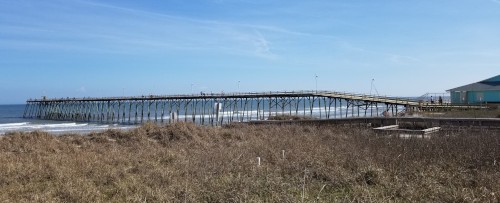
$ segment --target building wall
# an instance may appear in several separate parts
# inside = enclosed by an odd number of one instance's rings
[[[500,91],[486,91],[484,95],[484,99],[486,102],[499,103],[500,103]]]
[[[463,100],[461,96],[461,92],[452,92],[450,93],[451,103],[454,104],[463,104],[465,100]]]
[[[455,104],[471,104],[486,103],[484,102],[491,103],[500,103],[500,91],[470,91],[466,92],[451,92],[451,102]]]

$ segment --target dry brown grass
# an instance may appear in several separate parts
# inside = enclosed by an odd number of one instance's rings
[[[314,118],[306,116],[290,115],[283,114],[281,115],[277,115],[271,116],[267,119],[270,120],[311,120]]]
[[[497,202],[500,189],[500,137],[495,133],[486,131],[478,134],[463,132],[444,133],[431,139],[403,139],[374,136],[370,129],[323,126],[256,126],[238,125],[221,128],[204,127],[186,123],[178,123],[170,126],[159,126],[148,124],[129,132],[110,130],[85,136],[75,135],[55,136],[42,132],[8,134],[0,139],[0,200],[14,202],[228,202],[438,202]],[[261,166],[257,166],[257,157],[261,157]]]
[[[435,117],[456,118],[500,118],[500,109],[496,106],[492,106],[488,109],[476,110],[470,109],[472,110],[452,110],[448,111],[430,112],[423,113],[423,115],[427,116],[428,117]]]

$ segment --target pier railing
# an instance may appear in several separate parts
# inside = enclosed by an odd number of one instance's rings
[[[72,98],[68,97],[64,98],[56,98],[34,99],[28,99],[27,102],[53,102],[76,101],[93,101],[116,100],[144,100],[167,99],[201,98],[227,98],[244,97],[248,98],[255,97],[267,97],[284,96],[291,97],[312,96],[316,96],[352,98],[357,100],[376,101],[392,103],[392,102],[396,101],[404,103],[408,103],[414,105],[418,103],[416,100],[411,100],[410,98],[387,96],[371,95],[354,93],[330,91],[318,91],[307,90],[303,91],[280,91],[258,92],[232,92],[226,93],[222,92],[216,93],[207,93],[203,92],[196,94],[185,94],[163,95],[144,95],[128,97],[130,96],[104,97],[92,97]]]

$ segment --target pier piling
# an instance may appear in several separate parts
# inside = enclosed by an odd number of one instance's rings
[[[420,102],[399,98],[334,92],[328,91],[295,91],[290,92],[242,93],[229,94],[171,95],[154,95],[134,97],[118,97],[98,98],[32,99],[28,100],[23,114],[23,118],[109,123],[137,124],[149,121],[171,123],[181,120],[187,122],[193,122],[205,125],[220,125],[235,122],[242,122],[256,120],[265,120],[271,117],[284,115],[293,116],[312,117],[322,119],[357,117],[377,117],[381,116],[379,111],[389,110],[393,118],[406,111],[414,111],[431,109],[431,106],[422,106]]]

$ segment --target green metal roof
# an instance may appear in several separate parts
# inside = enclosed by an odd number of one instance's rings
[[[452,92],[459,91],[500,91],[500,75],[497,75],[497,76],[480,81],[479,82],[466,85],[455,88],[449,90],[447,90]]]
[[[479,83],[494,85],[495,86],[500,85],[500,75],[493,77],[480,82]]]

